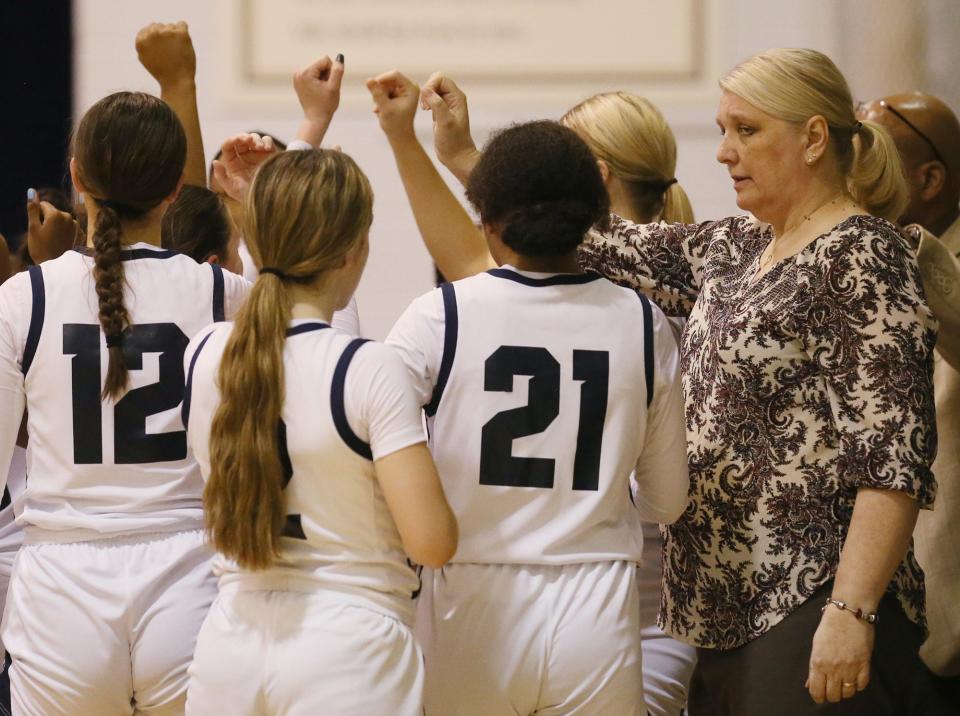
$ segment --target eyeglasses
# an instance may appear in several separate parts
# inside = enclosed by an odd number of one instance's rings
[[[931,139],[911,122],[899,111],[885,100],[881,99],[878,103],[883,108],[887,110],[899,119],[918,135],[922,139],[923,139],[933,152],[936,159],[946,166],[946,163],[940,153]]]

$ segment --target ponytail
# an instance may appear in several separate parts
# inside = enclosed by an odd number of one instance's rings
[[[218,380],[221,398],[210,429],[210,476],[203,495],[206,531],[215,549],[244,569],[257,570],[269,567],[279,553],[285,519],[284,468],[281,462],[278,432],[285,398],[284,347],[292,309],[286,286],[290,283],[323,285],[325,272],[344,266],[350,254],[364,245],[372,218],[373,195],[366,177],[350,157],[336,150],[309,150],[281,153],[267,160],[258,170],[245,200],[245,236],[260,274],[236,318],[220,362]]]
[[[121,226],[119,217],[114,207],[100,204],[93,237],[95,263],[93,273],[98,301],[98,313],[100,324],[107,338],[108,354],[108,369],[101,397],[118,398],[128,385],[129,376],[123,353],[122,342],[124,333],[130,324],[130,318],[124,303],[123,289],[124,285],[124,270],[121,258]]]
[[[86,112],[80,122],[73,140],[73,152],[77,175],[89,197],[93,198],[97,208],[96,222],[90,239],[94,250],[93,275],[98,302],[99,321],[106,338],[108,353],[108,368],[101,397],[117,399],[128,386],[129,378],[122,345],[125,333],[131,327],[131,317],[124,303],[124,268],[121,259],[122,220],[141,220],[175,191],[182,174],[186,156],[186,139],[182,126],[173,111],[160,99],[141,93],[119,92],[101,99]]]
[[[892,138],[885,128],[874,122],[863,120],[853,142],[853,158],[848,177],[848,188],[854,200],[873,215],[895,222],[903,213],[909,201],[909,190],[905,179],[899,154]]]
[[[663,205],[660,220],[670,223],[692,224],[695,220],[693,211],[688,197],[684,189],[677,183],[673,183],[666,191],[664,195]]]
[[[278,432],[285,390],[283,355],[287,325],[291,318],[291,306],[281,278],[264,272],[257,280],[236,319],[220,363],[218,378],[221,400],[212,424],[210,438],[211,473],[203,495],[206,530],[216,550],[245,569],[256,570],[268,567],[279,552],[285,514],[283,469],[280,460]]]
[[[687,195],[676,182],[677,149],[674,135],[660,111],[646,98],[625,91],[594,95],[567,112],[560,121],[583,138],[596,158],[604,162],[611,173],[623,183],[628,192],[635,219],[650,221],[662,220],[672,223],[694,223],[694,215]]]

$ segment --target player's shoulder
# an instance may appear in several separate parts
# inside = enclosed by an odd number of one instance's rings
[[[21,271],[10,277],[0,285],[0,297],[7,301],[31,294],[31,286],[32,280],[28,271]]]
[[[210,323],[195,333],[190,340],[184,352],[185,360],[190,364],[195,363],[202,352],[206,356],[221,353],[233,328],[233,323],[229,321]]]
[[[349,337],[350,339],[340,352],[338,362],[345,370],[345,376],[353,386],[358,384],[369,385],[384,377],[390,380],[406,380],[406,367],[397,349],[384,343],[367,339]]]

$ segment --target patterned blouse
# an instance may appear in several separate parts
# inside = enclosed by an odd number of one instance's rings
[[[581,265],[648,294],[668,315],[688,317],[681,347],[691,487],[690,502],[684,516],[666,529],[662,625],[669,634],[700,647],[731,649],[760,636],[791,613],[834,576],[859,486],[901,490],[929,508],[936,488],[930,466],[937,447],[931,368],[936,325],[926,304],[914,253],[891,223],[862,214],[846,219],[753,282],[761,253],[772,238],[770,227],[746,215],[698,225],[634,224],[615,216],[609,234],[593,234],[581,248]],[[889,586],[912,621],[923,624],[924,580],[911,547]]]

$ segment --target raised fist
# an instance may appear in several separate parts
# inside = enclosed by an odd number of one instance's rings
[[[135,43],[139,61],[162,87],[181,81],[194,81],[196,70],[196,56],[186,22],[181,21],[173,24],[153,23],[145,27],[138,32]]]
[[[452,80],[441,73],[435,72],[422,87],[420,99],[422,108],[432,111],[435,149],[438,159],[446,166],[464,183],[480,156],[472,137],[470,129],[468,105],[466,96]]]
[[[374,101],[374,112],[378,117],[380,125],[387,137],[392,140],[415,136],[414,127],[414,120],[420,96],[420,91],[418,86],[396,69],[367,80],[366,85]]]

